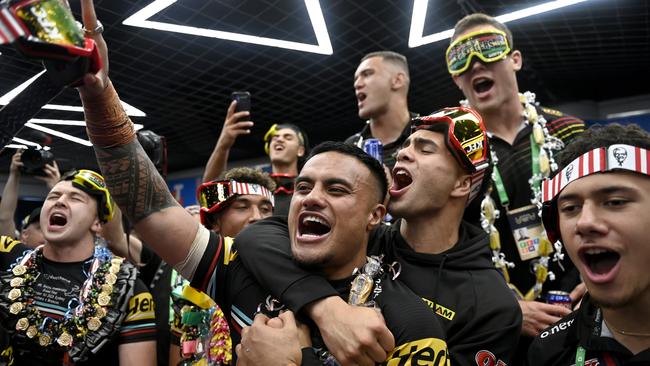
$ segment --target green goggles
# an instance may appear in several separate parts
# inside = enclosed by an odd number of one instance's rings
[[[465,72],[471,64],[474,55],[484,62],[490,63],[502,60],[510,53],[511,49],[506,35],[504,32],[496,30],[483,30],[466,34],[453,41],[448,48],[446,52],[446,59],[448,70],[451,75],[459,75]]]

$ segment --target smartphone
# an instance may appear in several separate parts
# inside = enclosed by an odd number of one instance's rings
[[[231,95],[231,99],[237,101],[235,112],[248,111],[250,112],[251,108],[251,94],[247,91],[234,91]]]

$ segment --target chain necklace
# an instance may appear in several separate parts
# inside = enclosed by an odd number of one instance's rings
[[[15,328],[17,332],[25,335],[29,339],[43,347],[59,346],[63,351],[68,351],[77,342],[83,342],[88,332],[97,331],[102,325],[102,320],[107,314],[110,307],[113,303],[113,285],[117,282],[117,277],[124,259],[113,255],[105,248],[96,247],[95,252],[86,281],[82,285],[78,298],[70,300],[67,311],[63,319],[58,320],[48,316],[44,317],[35,305],[34,296],[35,292],[34,285],[41,273],[39,269],[43,259],[42,246],[27,252],[23,257],[19,258],[11,270],[14,277],[9,282],[12,288],[5,297],[9,304],[9,312],[17,318]],[[76,302],[76,306],[71,306]]]
[[[612,326],[611,325],[610,323],[605,320],[604,320],[608,328],[613,331],[622,335],[628,336],[641,337],[650,337],[650,332],[634,332],[630,331],[620,330]]]
[[[492,187],[489,188],[481,204],[480,222],[482,227],[490,238],[490,247],[493,255],[492,260],[498,270],[502,272],[510,288],[514,290],[518,297],[525,300],[533,300],[541,294],[543,285],[548,277],[553,281],[556,275],[548,270],[550,252],[555,248],[555,253],[552,260],[559,263],[564,257],[562,250],[562,244],[558,241],[552,245],[546,238],[541,238],[538,249],[540,257],[534,265],[534,270],[536,281],[533,287],[525,294],[511,284],[507,269],[515,266],[513,262],[506,261],[505,254],[501,252],[500,235],[494,224],[500,213],[491,197]],[[541,217],[541,181],[549,177],[551,172],[557,170],[558,166],[554,158],[554,152],[561,150],[564,146],[564,142],[550,134],[545,117],[537,112],[536,95],[531,92],[519,93],[519,99],[523,106],[522,116],[524,123],[532,128],[531,147],[539,150],[538,154],[533,154],[533,164],[536,168],[528,181],[532,195],[530,202],[538,208],[538,216]],[[492,182],[498,180],[498,158],[494,149],[490,149],[493,166]],[[472,108],[467,100],[461,100],[459,105]]]

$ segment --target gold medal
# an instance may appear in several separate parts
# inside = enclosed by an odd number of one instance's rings
[[[12,270],[12,271],[15,276],[20,276],[26,273],[27,269],[27,267],[23,265],[16,265]]]
[[[98,305],[96,305],[95,308],[95,314],[98,319],[100,319],[106,316],[107,311],[102,307]]]
[[[13,301],[17,299],[22,295],[22,291],[19,289],[15,288],[9,291],[8,296],[9,300]]]
[[[110,284],[104,283],[106,284],[102,284],[101,288],[101,292],[103,292],[108,294],[112,293],[113,289],[112,285]]]
[[[10,282],[10,286],[13,287],[18,287],[22,286],[24,282],[24,278],[20,277],[14,277]]]
[[[71,346],[73,340],[72,336],[68,333],[64,331],[59,337],[57,340],[57,343],[62,347],[67,347]]]
[[[109,295],[105,293],[100,293],[97,300],[98,304],[102,306],[107,306],[110,302],[110,295]]]
[[[116,282],[117,278],[115,274],[109,273],[107,273],[105,279],[107,284],[114,285]]]
[[[99,329],[101,325],[101,321],[99,318],[95,317],[91,317],[90,319],[89,317],[87,324],[87,328],[92,331],[95,331]]]
[[[32,325],[28,327],[26,331],[26,334],[28,338],[34,338],[38,333],[38,332],[37,328],[33,325]]]
[[[10,313],[15,315],[19,313],[23,310],[24,307],[22,303],[20,302],[14,302],[10,307]]]
[[[49,335],[43,334],[39,337],[39,345],[43,347],[48,346],[51,342],[51,338]]]
[[[16,326],[16,330],[21,331],[22,331],[26,330],[29,326],[29,320],[26,318],[21,318],[17,321]]]

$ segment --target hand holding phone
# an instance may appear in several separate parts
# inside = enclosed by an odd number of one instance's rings
[[[231,95],[231,99],[237,102],[235,112],[247,111],[250,112],[251,108],[251,94],[247,91],[234,91]]]
[[[243,135],[250,134],[250,130],[254,125],[252,121],[250,121],[250,113],[241,113],[250,111],[251,102],[250,93],[246,91],[236,91],[231,94],[232,100],[228,110],[221,133],[219,138],[218,145],[226,149],[230,149],[233,145],[238,136]],[[236,101],[237,102],[234,107],[232,101]]]

